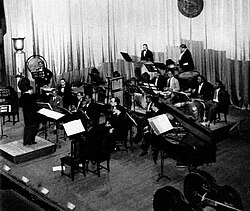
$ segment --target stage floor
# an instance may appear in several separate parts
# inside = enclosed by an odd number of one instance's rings
[[[37,158],[51,153],[55,152],[56,146],[55,144],[40,137],[36,136],[35,140],[37,143],[33,145],[28,145],[24,146],[23,144],[23,140],[22,139],[4,144],[0,145],[0,154],[4,157],[12,162],[17,163],[23,162]]]

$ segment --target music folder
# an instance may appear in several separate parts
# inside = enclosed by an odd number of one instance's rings
[[[122,52],[120,52],[125,61],[130,62],[132,62],[132,58],[130,57],[128,53]]]
[[[85,129],[80,119],[76,120],[74,120],[66,123],[64,124],[63,125],[65,131],[68,137],[69,136],[74,135],[85,131]]]
[[[163,115],[159,115],[151,118],[148,118],[149,123],[151,127],[154,131],[156,135],[159,135],[171,130],[174,128],[170,122],[166,114],[161,114]]]

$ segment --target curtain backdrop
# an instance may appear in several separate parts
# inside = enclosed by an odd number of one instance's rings
[[[216,79],[223,80],[230,94],[232,103],[242,108],[250,108],[249,98],[250,34],[250,0],[204,0],[204,8],[201,14],[194,18],[187,18],[180,13],[177,6],[177,0],[53,0],[4,0],[7,32],[4,38],[6,71],[9,78],[9,84],[13,83],[14,72],[13,63],[14,50],[11,37],[25,37],[25,44],[24,51],[27,57],[38,54],[44,57],[48,64],[48,68],[54,73],[53,84],[62,76],[67,77],[68,81],[77,80],[84,81],[88,80],[88,73],[92,67],[98,68],[104,78],[116,70],[127,78],[134,76],[134,69],[137,63],[128,63],[123,60],[120,54],[121,51],[126,52],[133,58],[135,62],[139,60],[142,44],[146,42],[154,54],[155,61],[162,62],[169,58],[177,62],[180,53],[178,46],[185,42],[192,53],[195,62],[196,70],[205,75],[210,82],[214,83]]]

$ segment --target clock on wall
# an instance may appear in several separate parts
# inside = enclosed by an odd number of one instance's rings
[[[185,16],[191,18],[193,18],[197,16],[202,12],[204,4],[203,0],[178,0],[178,8],[181,13]]]

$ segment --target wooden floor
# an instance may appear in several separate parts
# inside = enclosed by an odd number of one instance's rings
[[[67,155],[70,151],[70,141],[60,140],[62,148],[57,148],[55,153],[18,164],[15,164],[4,158],[0,157],[1,164],[0,168],[7,164],[11,169],[8,173],[20,178],[23,176],[27,177],[30,181],[28,185],[35,189],[42,186],[46,188],[50,191],[47,196],[61,205],[66,207],[67,202],[71,202],[76,206],[75,210],[87,211],[108,210],[121,211],[152,210],[152,201],[154,193],[157,189],[165,186],[170,185],[182,191],[184,178],[188,173],[188,169],[184,168],[175,168],[176,161],[170,158],[165,159],[164,172],[171,180],[164,178],[157,182],[158,175],[160,171],[160,167],[159,162],[156,166],[153,161],[150,153],[144,157],[137,157],[141,151],[138,143],[133,151],[125,152],[115,152],[111,157],[111,169],[110,174],[102,170],[100,178],[88,172],[85,178],[81,173],[77,173],[74,181],[65,176],[61,176],[60,171],[53,171],[52,168],[60,165],[60,157]],[[233,186],[240,193],[245,209],[243,210],[250,210],[250,134],[250,114],[248,111],[234,110],[230,110],[229,121],[241,120],[240,129],[239,133],[233,132],[230,137],[217,144],[217,158],[216,163],[212,163],[198,168],[204,170],[211,174],[216,180],[218,184],[223,185],[227,184]],[[17,124],[13,127],[10,123],[4,126],[4,132],[10,137],[0,140],[0,144],[9,142],[20,139],[22,135],[22,122]],[[48,138],[55,144],[54,137],[51,132]],[[10,133],[14,130],[14,134]]]

